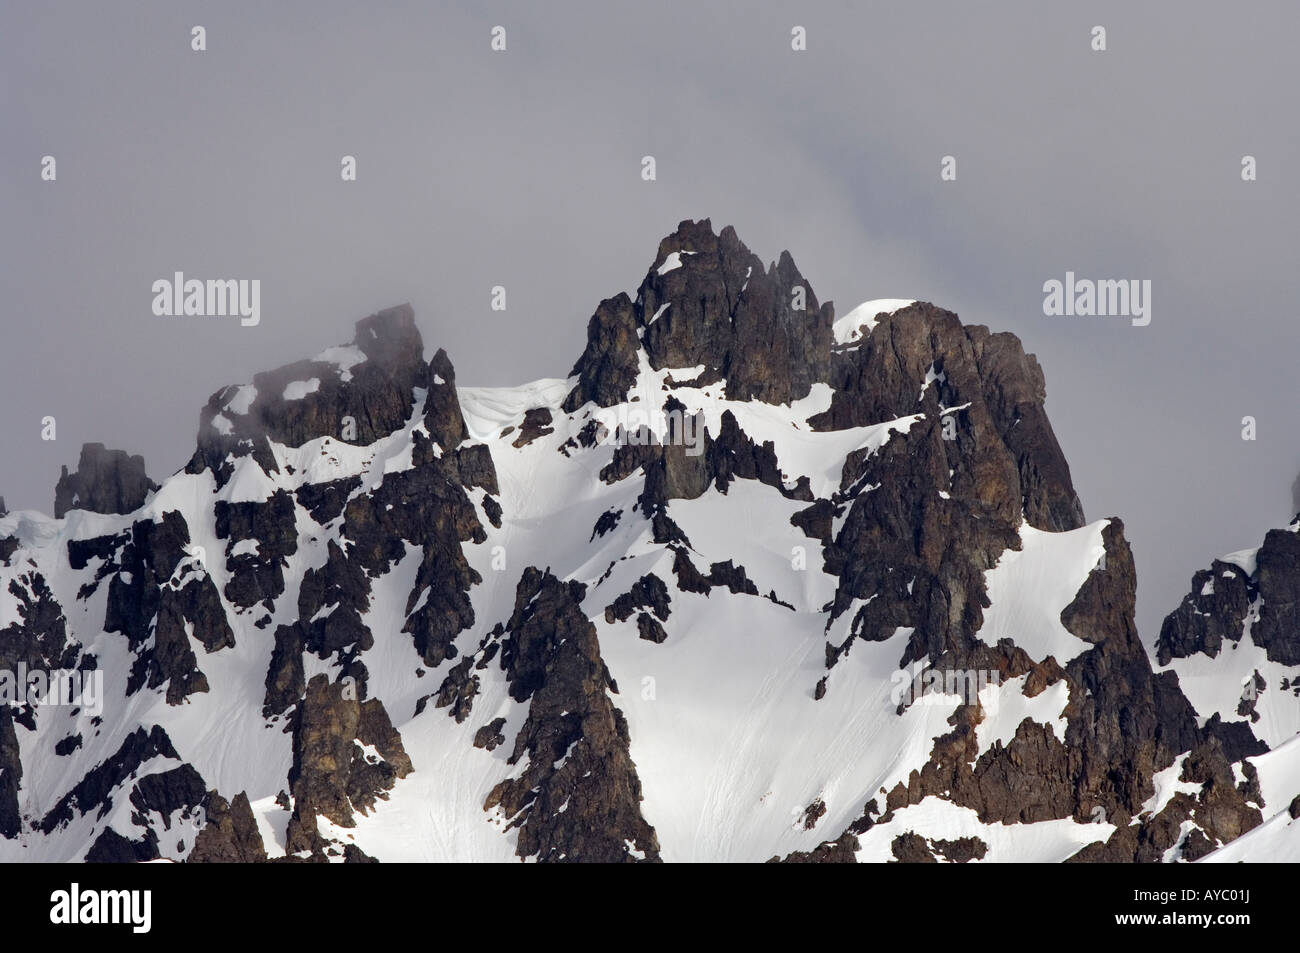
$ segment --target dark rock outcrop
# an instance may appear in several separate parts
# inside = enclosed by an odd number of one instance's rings
[[[267,854],[260,834],[246,793],[242,792],[229,802],[213,791],[208,793],[206,810],[207,822],[195,839],[193,848],[186,860],[190,863],[248,863],[265,862]]]
[[[624,621],[637,610],[648,608],[653,609],[655,615],[662,621],[667,619],[671,611],[667,587],[660,578],[651,572],[638,580],[629,591],[621,595],[605,609],[605,618],[607,622]]]
[[[110,450],[100,443],[87,443],[82,446],[77,471],[70,475],[65,465],[56,486],[54,510],[55,518],[62,518],[69,510],[78,509],[107,514],[127,514],[140,507],[158,486],[146,475],[144,458],[118,450]]]
[[[110,560],[114,571],[110,580],[104,630],[124,634],[136,658],[129,676],[127,690],[130,695],[144,687],[157,688],[167,684],[167,701],[178,705],[190,694],[209,690],[190,642],[191,632],[209,654],[236,643],[218,593],[200,558],[189,550],[189,529],[181,513],[168,510],[159,522],[144,520],[133,523],[130,534]]]
[[[129,800],[139,815],[157,814],[165,831],[170,829],[173,816],[180,812],[182,817],[188,817],[207,802],[207,792],[202,778],[193,766],[187,763],[165,771],[142,776],[134,785]]]
[[[587,347],[570,373],[579,379],[574,389],[567,397],[563,405],[565,412],[574,413],[590,400],[603,408],[622,402],[636,379],[638,368],[637,353],[640,346],[637,310],[624,292],[615,297],[603,301],[589,321]]]
[[[861,848],[858,838],[847,831],[836,840],[826,842],[807,852],[795,852],[782,859],[774,857],[767,862],[798,863],[856,863],[856,852]]]
[[[85,859],[86,863],[122,864],[129,863],[142,863],[160,859],[157,833],[150,828],[139,840],[131,840],[110,827],[106,827],[99,834],[87,852]]]
[[[502,643],[500,663],[509,681],[511,698],[528,705],[528,715],[515,740],[509,763],[525,762],[520,776],[497,784],[484,803],[484,810],[499,809],[509,826],[518,829],[518,855],[545,861],[622,862],[659,859],[656,833],[640,814],[641,786],[629,753],[627,721],[607,696],[607,689],[617,690],[600,655],[596,631],[580,609],[586,588],[578,582],[565,583],[530,566],[524,573],[516,592],[515,610]]]
[[[85,815],[111,806],[111,795],[114,789],[132,777],[144,763],[155,757],[168,758],[179,762],[180,758],[165,731],[155,724],[147,733],[142,726],[129,735],[114,754],[91,770],[46,814],[39,827],[47,834],[56,828],[71,821],[76,814]]]
[[[74,668],[82,647],[67,635],[67,618],[41,572],[33,570],[11,578],[7,591],[16,601],[15,609],[18,618],[0,630],[0,672],[16,673],[20,664],[25,664],[27,668],[49,671]]]
[[[733,228],[727,227],[716,237],[708,219],[698,222],[683,221],[672,235],[665,238],[638,292],[638,316],[652,368],[703,366],[717,370],[726,380],[726,397],[735,400],[759,400],[778,405],[807,396],[813,383],[829,378],[833,315],[830,304],[821,307],[787,251],[769,269],[741,243]]]
[[[216,501],[214,511],[217,538],[226,540],[226,567],[231,575],[223,593],[235,606],[247,609],[261,602],[268,612],[284,589],[283,567],[298,548],[294,498],[284,490],[277,490],[264,501],[227,502],[223,500]]]
[[[711,380],[725,379],[727,398],[781,404],[807,396],[813,383],[829,379],[834,311],[829,303],[821,306],[787,251],[769,269],[741,243],[731,226],[716,236],[708,219],[682,222],[674,233],[664,239],[633,303],[625,294],[603,301],[588,325],[588,346],[570,374],[580,379],[563,406],[571,413],[590,400],[603,407],[622,402],[637,375],[637,351],[643,346],[654,369],[704,366]]]
[[[1031,526],[1052,531],[1070,530],[1084,524],[1083,512],[1071,481],[1069,468],[1045,414],[1045,379],[1034,356],[1026,354],[1017,338],[1009,333],[990,333],[987,327],[962,325],[955,314],[921,301],[890,315],[884,315],[862,345],[833,356],[830,382],[835,391],[829,411],[809,422],[819,429],[836,430],[879,423],[922,412],[934,419],[943,409],[956,419],[946,426],[950,463],[956,463],[952,492],[970,494],[985,503],[1022,510]]]
[[[317,828],[317,815],[343,827],[355,827],[354,810],[367,811],[402,777],[412,771],[412,765],[382,705],[377,699],[362,703],[346,683],[331,683],[324,674],[312,677],[295,718],[293,733],[293,764],[289,773],[294,809],[286,833],[286,852],[291,855],[304,851],[319,855],[326,845]],[[373,746],[379,757],[367,756],[363,745]]]
[[[12,713],[8,704],[0,704],[0,837],[11,839],[16,838],[22,826],[22,816],[18,794],[23,773],[23,767]]]
[[[431,437],[444,451],[451,451],[458,447],[467,436],[467,430],[460,408],[456,390],[454,367],[444,350],[439,349],[431,360],[427,376],[428,391],[424,406],[424,421]]]
[[[1237,564],[1214,560],[1209,570],[1198,571],[1193,577],[1191,590],[1179,607],[1164,620],[1157,645],[1158,659],[1161,664],[1200,653],[1216,658],[1226,641],[1237,643],[1248,633],[1251,642],[1265,649],[1268,660],[1289,666],[1300,665],[1300,517],[1290,528],[1270,530],[1256,555],[1255,571],[1249,575]]]

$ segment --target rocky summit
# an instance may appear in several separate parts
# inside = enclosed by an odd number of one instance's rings
[[[462,386],[443,350],[428,358],[410,306],[393,307],[357,322],[353,341],[214,393],[200,413],[197,444],[182,470],[155,484],[140,458],[90,443],[56,485],[54,515],[0,510],[0,860],[247,862],[336,861],[1150,862],[1300,859],[1300,522],[1269,533],[1259,548],[1210,560],[1158,633],[1139,634],[1133,618],[1137,575],[1120,518],[1087,519],[1047,415],[1044,371],[1018,341],[927,302],[872,300],[842,316],[817,297],[787,251],[767,266],[735,234],[688,220],[661,242],[638,289],[599,302],[570,375],[502,389]]]

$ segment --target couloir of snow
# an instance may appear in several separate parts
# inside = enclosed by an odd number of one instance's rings
[[[991,645],[1003,638],[1010,638],[1036,660],[1041,662],[1051,655],[1062,667],[1091,647],[1088,643],[1069,633],[1061,621],[1060,614],[1073,600],[1091,571],[1103,571],[1101,561],[1105,551],[1101,533],[1110,521],[1101,520],[1068,532],[1054,533],[1042,531],[1022,522],[1020,529],[1021,550],[1005,550],[994,568],[986,573],[987,594],[993,605],[984,611],[984,622],[980,632],[981,639]]]

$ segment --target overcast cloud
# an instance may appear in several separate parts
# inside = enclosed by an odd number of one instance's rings
[[[636,287],[663,237],[684,217],[729,224],[766,261],[788,248],[817,293],[841,314],[868,297],[928,298],[973,322],[1016,333],[1046,370],[1049,411],[1089,517],[1122,516],[1139,566],[1139,619],[1147,642],[1209,558],[1259,543],[1265,530],[1289,521],[1300,447],[1295,380],[1298,205],[1294,43],[1300,16],[1296,4],[768,3],[660,0],[652,3],[7,3],[0,11],[0,293],[5,311],[0,358],[0,490],[11,508],[52,509],[54,479],[88,439],[142,453],[155,480],[183,466],[193,447],[200,405],[218,388],[350,339],[354,320],[402,300],[413,303],[428,352],[446,347],[462,383],[507,384],[567,373],[583,345],[586,321],[601,298]],[[151,283],[180,269],[190,276],[261,278],[261,323],[153,316]],[[1151,279],[1153,321],[1043,316],[1043,282],[1070,270],[1082,277]],[[342,155],[357,156],[358,182],[340,181]],[[489,51],[489,30],[506,26],[508,52]],[[939,181],[941,156],[957,157],[957,181]],[[507,287],[508,310],[489,310],[491,286]],[[1108,51],[1090,51],[1090,28],[1106,26]],[[640,181],[640,158],[656,156],[658,181]],[[57,182],[40,181],[41,156],[57,158]],[[1257,157],[1258,182],[1241,181],[1241,157]],[[190,51],[192,25],[207,28],[207,52]],[[807,52],[789,49],[793,25],[807,28]],[[39,439],[43,416],[57,418],[57,441]],[[1258,440],[1240,439],[1245,415],[1257,418]]]

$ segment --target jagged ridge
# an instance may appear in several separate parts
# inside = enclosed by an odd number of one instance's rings
[[[8,595],[2,663],[103,672],[111,712],[0,704],[0,837],[58,859],[330,860],[529,857],[544,860],[766,859],[1195,859],[1262,822],[1251,762],[1266,746],[1243,723],[1199,722],[1173,671],[1154,673],[1133,622],[1135,572],[1119,519],[1087,523],[1045,411],[1044,374],[1018,342],[923,302],[857,310],[837,324],[831,303],[819,303],[787,252],[765,269],[729,227],[715,235],[709,221],[685,222],[663,241],[636,295],[603,300],[570,378],[511,389],[460,388],[442,350],[429,361],[407,305],[359,321],[353,342],[215,393],[202,411],[196,451],[183,471],[155,485],[137,458],[88,444],[76,473],[60,478],[55,518],[0,513],[0,553]],[[1230,616],[1263,591],[1277,594],[1256,643],[1288,665],[1290,545],[1279,537],[1255,574],[1222,598]],[[989,676],[963,698],[897,696],[897,673],[915,668]],[[1188,610],[1161,635],[1160,663],[1205,650],[1231,636]],[[201,730],[221,717],[222,739]]]

